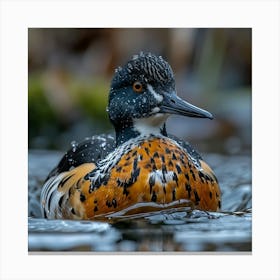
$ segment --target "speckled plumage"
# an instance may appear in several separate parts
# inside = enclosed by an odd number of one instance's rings
[[[187,103],[176,96],[174,76],[171,68],[167,62],[160,57],[150,54],[141,53],[136,56],[123,67],[117,70],[112,81],[109,99],[109,115],[116,131],[116,140],[111,136],[102,135],[89,138],[80,144],[75,145],[67,152],[58,165],[48,176],[44,185],[41,196],[42,214],[48,218],[91,219],[103,218],[112,214],[129,209],[131,213],[135,213],[167,207],[180,203],[184,203],[191,207],[204,210],[217,211],[221,206],[221,194],[217,179],[210,167],[204,162],[199,154],[187,143],[167,134],[164,122],[170,113],[174,113],[194,117],[201,117],[212,118],[210,113]],[[141,91],[134,89],[133,85],[136,81],[142,85]]]

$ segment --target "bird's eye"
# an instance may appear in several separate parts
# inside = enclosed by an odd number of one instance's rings
[[[133,88],[134,92],[139,93],[141,93],[143,89],[143,86],[141,82],[137,81],[133,83]]]

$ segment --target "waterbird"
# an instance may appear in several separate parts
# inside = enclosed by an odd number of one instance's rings
[[[115,137],[111,135],[101,135],[88,138],[79,144],[74,142],[71,148],[63,157],[58,164],[49,174],[42,188],[40,201],[42,214],[45,218],[54,219],[80,219],[93,220],[106,217],[112,217],[116,214],[128,213],[132,214],[171,208],[180,205],[186,205],[194,209],[209,211],[219,211],[221,207],[221,193],[218,181],[213,171],[200,155],[189,143],[167,133],[166,126],[166,120],[172,114],[190,117],[213,119],[212,114],[181,99],[176,93],[175,82],[173,71],[169,63],[160,56],[149,53],[141,52],[133,57],[123,66],[116,69],[111,84],[107,110],[109,118],[115,129]]]

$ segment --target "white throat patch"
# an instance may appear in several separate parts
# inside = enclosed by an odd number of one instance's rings
[[[168,117],[168,114],[157,113],[157,114],[151,116],[146,118],[136,119],[134,119],[134,129],[142,135],[147,135],[152,134],[157,135],[155,134],[160,134],[160,131],[166,121]]]

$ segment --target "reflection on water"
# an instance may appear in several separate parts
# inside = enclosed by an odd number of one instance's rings
[[[29,237],[29,251],[83,251],[106,252],[171,252],[175,251],[190,252],[217,251],[221,252],[251,251],[251,206],[251,160],[249,156],[236,156],[208,155],[206,160],[213,168],[219,180],[222,191],[223,200],[222,211],[218,213],[192,210],[187,200],[182,202],[171,209],[156,209],[154,205],[137,205],[147,207],[153,207],[154,212],[142,214],[133,214],[133,209],[128,209],[124,212],[119,212],[109,216],[106,221],[83,221],[61,220],[48,220],[40,218],[40,213],[38,201],[42,182],[50,169],[56,164],[61,154],[41,151],[32,151],[29,155],[29,217],[28,221]]]

